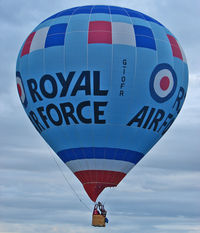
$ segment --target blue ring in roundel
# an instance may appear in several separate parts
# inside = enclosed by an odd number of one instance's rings
[[[150,92],[153,99],[157,102],[162,103],[169,100],[174,94],[176,90],[177,84],[177,78],[176,74],[174,70],[169,64],[164,63],[156,66],[151,75],[150,80],[149,87],[150,85]]]

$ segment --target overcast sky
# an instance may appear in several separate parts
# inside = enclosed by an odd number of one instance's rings
[[[200,233],[200,227],[200,122],[200,57],[200,45],[199,41],[200,35],[200,0],[194,0],[115,0],[110,1],[100,0],[58,0],[44,0],[40,1],[30,0],[0,0],[0,69],[1,73],[0,98],[0,233],[56,233],[81,233],[100,232],[133,233]],[[82,186],[68,169],[57,159],[64,173],[82,200],[89,209],[84,206],[70,188],[58,168],[54,160],[56,157],[36,131],[31,124],[24,111],[17,94],[15,80],[15,67],[17,55],[24,40],[33,28],[47,17],[64,9],[89,4],[105,4],[123,6],[146,13],[159,21],[173,32],[184,49],[188,61],[190,77],[189,88],[185,103],[180,114],[168,132],[132,171],[126,177],[116,189],[109,189],[104,191],[100,198],[105,202],[110,222],[104,230],[91,227],[91,213],[93,207]]]

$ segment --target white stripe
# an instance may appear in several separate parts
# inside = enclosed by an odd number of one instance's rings
[[[130,162],[117,160],[103,159],[81,159],[77,160],[73,160],[66,163],[66,164],[70,169],[73,173],[78,171],[89,170],[102,170],[113,171],[122,172],[127,174],[133,167],[136,164],[134,164]],[[87,163],[87,168],[86,166]]]
[[[133,46],[136,46],[135,35],[134,28],[133,30],[133,26],[134,25],[120,22],[112,22],[112,44],[121,44]]]
[[[183,62],[187,63],[187,60],[183,49],[179,43],[177,42],[181,51],[181,53],[183,58]]]
[[[49,28],[50,27],[45,27],[41,29],[40,29],[37,31],[36,32],[33,38],[30,49],[30,52],[37,50],[42,49],[45,47],[45,43],[47,35]]]

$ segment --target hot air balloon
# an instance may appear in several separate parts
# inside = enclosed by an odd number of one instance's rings
[[[188,83],[188,69],[186,59],[182,47],[174,35],[163,25],[156,20],[140,12],[121,7],[98,5],[76,7],[62,11],[48,18],[39,24],[28,36],[22,46],[18,56],[16,70],[17,89],[25,111],[38,132],[80,181],[91,200],[95,202],[99,194],[107,187],[116,187],[126,175],[145,155],[166,132],[172,124],[180,111],[185,99]]]

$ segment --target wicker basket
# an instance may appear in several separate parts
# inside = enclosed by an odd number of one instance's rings
[[[105,227],[105,217],[102,215],[93,215],[92,218],[92,226],[101,227]]]

